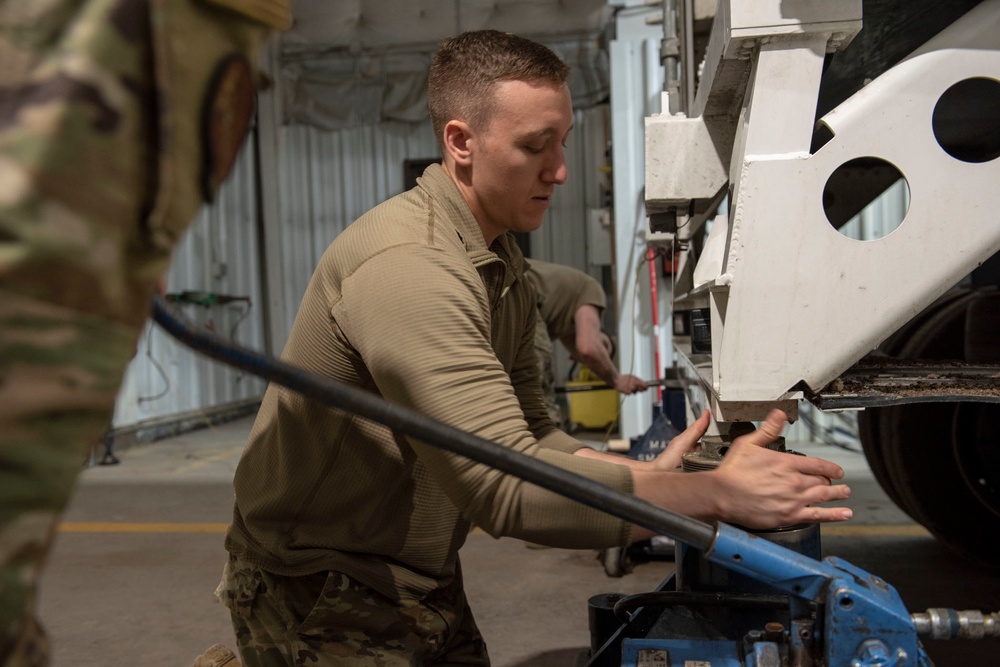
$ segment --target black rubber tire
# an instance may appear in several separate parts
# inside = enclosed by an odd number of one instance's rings
[[[868,448],[878,450],[868,459],[879,458],[887,483],[879,482],[898,506],[953,551],[983,566],[1000,567],[996,554],[1000,543],[1000,405],[985,403],[916,403],[883,408],[869,416],[863,437],[869,440]],[[938,307],[893,344],[894,351],[902,358],[940,360],[965,359],[966,313],[977,298],[976,292],[966,291]]]
[[[912,318],[882,343],[879,347],[880,352],[891,357],[917,358],[927,352],[928,344],[932,342],[924,332],[941,329],[941,320],[954,321],[959,312],[963,314],[974,293],[968,289],[962,288],[952,290],[939,297],[936,301]],[[909,507],[903,496],[903,489],[898,488],[894,475],[890,473],[885,450],[887,446],[893,447],[895,443],[886,443],[882,435],[884,415],[892,419],[895,415],[894,406],[879,408],[867,408],[858,417],[859,438],[867,461],[875,479],[893,502],[915,520],[914,512],[917,508]],[[914,343],[915,338],[920,342]]]
[[[895,485],[902,490],[903,502],[902,508],[950,549],[982,566],[1000,568],[997,555],[1000,542],[1000,462],[997,456],[1000,434],[1000,406],[993,404],[963,403],[927,403],[899,406],[884,435],[890,444],[886,451]]]
[[[864,454],[874,477],[876,481],[896,506],[902,508],[902,502],[890,476],[884,454],[884,447],[880,432],[882,417],[887,408],[868,408],[860,413],[858,417],[858,433]]]
[[[939,460],[942,454],[951,451],[951,435],[955,403],[922,403],[886,407],[880,418],[880,439],[889,477],[898,497],[897,505],[916,522],[933,531],[930,524],[936,523],[936,507],[942,501],[933,484],[927,484],[923,463],[925,459]],[[954,512],[954,506],[947,511]]]
[[[920,457],[925,449],[950,448],[951,432],[954,404],[924,404],[889,405],[880,417],[880,441],[885,470],[894,493],[891,497],[911,518],[925,526],[931,519],[926,506],[937,501],[921,486],[914,486],[909,468],[915,464],[912,459]],[[939,303],[939,307],[910,331],[910,337],[898,343],[898,356],[905,359],[934,360],[960,360],[964,358],[964,341],[966,313],[976,293],[965,291]]]

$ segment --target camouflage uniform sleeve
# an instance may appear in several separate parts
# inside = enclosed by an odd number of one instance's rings
[[[289,25],[289,0],[0,0],[0,451],[0,665],[48,665],[44,636],[32,615],[36,583],[54,531],[87,452],[111,421],[116,393],[148,309],[149,296],[167,267],[173,246],[201,206],[223,182],[245,137],[254,110],[257,49],[273,30]]]
[[[267,25],[227,7],[245,5],[249,13],[262,14],[255,6],[278,3],[190,0],[115,0],[19,2],[8,0],[0,5],[4,14],[0,37],[0,60],[17,66],[3,69],[0,100],[0,287],[134,325],[144,320],[149,291],[167,267],[170,251],[203,202],[209,199],[228,172],[245,137],[253,111],[257,48],[269,32]]]

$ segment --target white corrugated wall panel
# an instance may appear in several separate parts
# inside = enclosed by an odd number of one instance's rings
[[[282,223],[288,231],[288,254],[284,259],[294,268],[285,277],[286,299],[294,302],[293,315],[315,264],[331,240],[348,225],[372,207],[403,190],[403,162],[407,159],[433,158],[440,154],[429,121],[420,124],[389,123],[332,131],[325,131],[302,125],[285,126],[282,130],[286,149],[281,170],[283,197]],[[607,110],[604,106],[576,112],[566,153],[569,181],[558,188],[542,228],[531,235],[532,254],[539,258],[587,269],[587,209],[600,206],[605,163]]]
[[[439,154],[431,125],[427,123],[386,123],[328,131],[302,125],[285,126],[281,130],[285,149],[279,175],[282,189],[281,223],[283,227],[282,266],[286,267],[282,282],[284,315],[292,322],[316,263],[331,241],[348,225],[378,203],[403,191],[403,164],[406,159],[433,158]]]
[[[237,161],[229,180],[222,186],[213,205],[204,207],[175,249],[167,280],[168,292],[199,291],[220,295],[244,297],[250,300],[224,305],[180,305],[181,312],[193,321],[222,336],[255,349],[263,349],[263,321],[257,224],[257,199],[252,136]],[[151,419],[205,409],[262,395],[264,384],[261,380],[197,354],[177,342],[155,324],[149,322],[137,347],[137,353],[129,367],[117,399],[113,425],[120,427]]]
[[[285,274],[282,281],[285,317],[292,321],[315,265],[328,245],[345,227],[378,203],[404,190],[403,162],[407,159],[437,158],[439,152],[429,120],[422,123],[384,123],[330,131],[295,124],[282,128],[285,151],[280,175],[282,191],[282,224],[287,231],[283,243]],[[607,142],[607,108],[603,106],[574,112],[574,129],[567,144],[568,182],[558,188],[541,229],[531,235],[532,256],[574,266],[601,278],[601,269],[587,266],[587,209],[600,206],[605,173]],[[568,362],[564,359],[559,371],[568,370]]]
[[[404,189],[404,160],[437,157],[438,151],[430,121],[419,123],[382,123],[332,131],[297,125],[281,127],[283,149],[277,177],[281,188],[282,278],[281,283],[283,316],[291,323],[314,267],[330,242],[348,225],[372,207]],[[263,349],[264,341],[257,221],[257,199],[252,140],[241,154],[230,180],[223,186],[214,205],[205,207],[176,249],[167,282],[170,293],[192,290],[250,298],[251,308],[242,320],[244,303],[223,306],[182,305],[184,313],[198,322],[255,349]],[[182,347],[156,326],[149,326],[139,345],[137,355],[129,369],[116,407],[115,426],[216,406],[263,393],[262,381],[206,359]],[[602,107],[575,112],[575,128],[566,149],[570,181],[559,189],[542,229],[531,238],[535,256],[572,265],[601,277],[601,269],[587,266],[587,210],[601,205],[605,167],[607,109]]]

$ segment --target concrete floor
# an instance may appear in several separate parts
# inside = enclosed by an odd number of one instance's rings
[[[234,644],[227,611],[212,596],[226,557],[221,540],[232,509],[231,478],[252,420],[248,418],[120,452],[118,465],[90,467],[83,472],[41,584],[40,613],[53,641],[54,667],[116,667],[136,664],[185,667],[212,643]],[[584,660],[589,642],[587,599],[598,593],[635,593],[651,590],[672,573],[672,561],[661,560],[637,564],[633,572],[621,578],[608,578],[595,552],[529,548],[517,539],[496,540],[478,531],[470,536],[462,555],[469,597],[496,667],[534,666],[569,667]],[[823,456],[844,465],[853,491],[854,520],[848,524],[823,527],[824,555],[836,555],[882,577],[896,587],[911,612],[935,606],[1000,610],[1000,573],[982,571],[956,559],[891,504],[872,479],[862,455],[840,449],[811,443],[788,443],[796,451]],[[936,664],[947,666],[1000,665],[1000,639],[977,642],[938,642],[925,644]]]

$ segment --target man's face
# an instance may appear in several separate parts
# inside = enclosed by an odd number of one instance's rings
[[[521,81],[507,81],[498,83],[491,122],[473,135],[471,145],[471,189],[467,198],[488,243],[506,231],[530,232],[539,228],[550,205],[555,186],[566,181],[567,169],[564,157],[565,142],[573,124],[571,97],[567,86],[548,83],[529,83]]]

